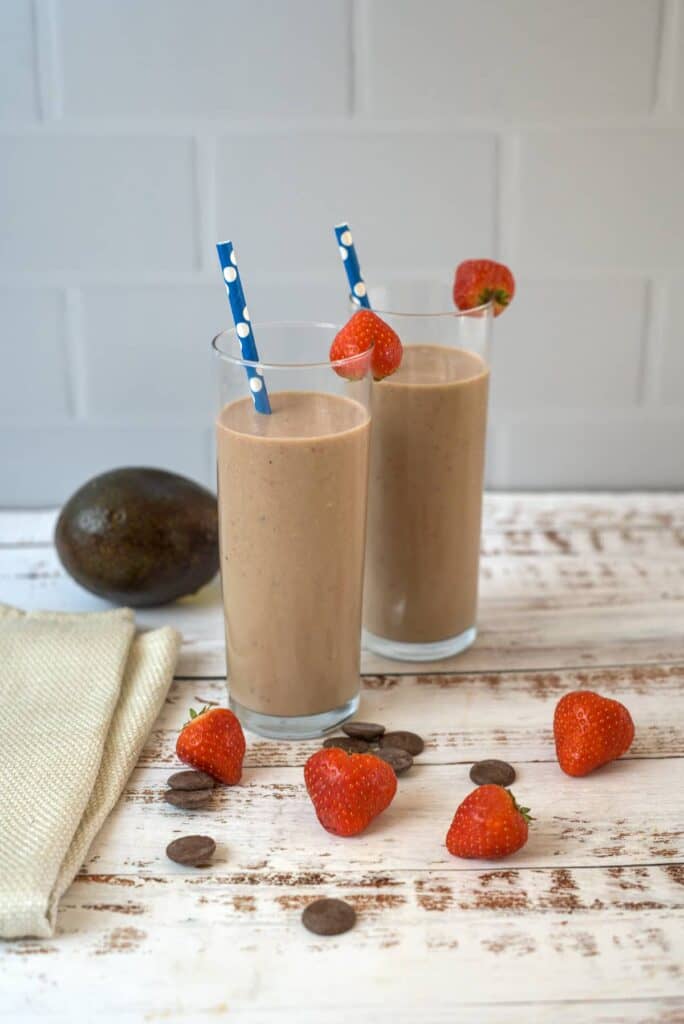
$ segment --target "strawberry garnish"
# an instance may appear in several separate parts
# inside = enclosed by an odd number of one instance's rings
[[[240,722],[231,710],[220,708],[211,708],[205,707],[199,714],[192,709],[190,711],[190,720],[182,729],[176,742],[176,752],[180,760],[196,769],[207,773],[222,782],[231,785],[240,781],[246,745]]]
[[[334,362],[360,354],[374,346],[371,359],[371,370],[375,379],[380,380],[395,372],[400,365],[403,351],[400,339],[396,332],[376,314],[368,309],[362,309],[357,311],[335,337],[330,350],[330,360]],[[364,376],[367,368],[361,359],[358,366],[335,367],[336,373],[348,379],[358,379]]]
[[[515,283],[513,275],[509,268],[503,264],[487,259],[465,260],[456,268],[453,290],[454,303],[461,310],[469,310],[493,301],[494,316],[498,316],[511,302],[515,293]]]
[[[349,754],[338,748],[328,748],[319,751],[310,757],[303,768],[306,787],[320,822],[327,831],[340,836],[350,836],[362,832],[371,821],[389,806],[396,792],[397,778],[389,764],[372,754]]]
[[[626,706],[616,700],[605,698],[594,692],[580,690],[565,695],[556,706],[553,726],[557,757],[560,766],[565,773],[572,776],[584,776],[599,767],[619,757],[629,749],[634,737],[634,723]]]
[[[458,807],[446,838],[446,845],[451,854],[464,858],[498,859],[510,855],[524,846],[528,837],[529,808],[520,807],[509,790],[497,785],[483,785],[471,792]]]

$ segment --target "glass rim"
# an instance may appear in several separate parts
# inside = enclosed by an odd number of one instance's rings
[[[374,305],[371,311],[381,317],[385,316],[413,318],[419,319],[428,318],[453,318],[476,317],[486,312],[493,312],[494,304],[493,300],[467,310],[453,309],[424,312],[401,310],[382,309]],[[350,293],[349,298],[353,306],[358,310],[363,309],[357,297]]]
[[[374,346],[372,344],[362,352],[337,360],[329,360],[279,363],[265,360],[249,360],[227,353],[220,348],[220,339],[229,338],[241,343],[235,326],[219,332],[212,340],[211,346],[217,357],[234,365],[266,370],[291,370],[353,367],[369,358]],[[274,327],[315,328],[331,330],[337,332],[341,331],[342,325],[321,321],[279,321],[261,321],[254,324],[255,331]]]

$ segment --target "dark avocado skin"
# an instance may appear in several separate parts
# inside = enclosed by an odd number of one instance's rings
[[[133,467],[116,469],[91,479],[68,500],[61,512],[55,529],[55,545],[64,568],[83,587],[118,604],[141,607],[165,604],[196,591],[212,579],[219,568],[217,501],[212,493],[187,478],[159,469]]]

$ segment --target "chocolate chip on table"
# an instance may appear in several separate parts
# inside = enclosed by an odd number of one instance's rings
[[[180,864],[199,867],[209,863],[216,849],[216,843],[211,837],[199,835],[192,835],[179,838],[171,842],[166,849],[167,856],[172,860]]]
[[[165,801],[179,808],[186,809],[192,809],[201,808],[207,805],[211,798],[213,789],[191,790],[168,789],[164,794]]]
[[[365,753],[369,748],[368,743],[361,739],[342,736],[334,736],[325,740],[323,744],[323,748],[338,748],[350,753]]]
[[[494,759],[478,761],[470,769],[470,779],[478,785],[494,784],[506,787],[511,785],[515,781],[516,775],[514,768],[509,763]]]
[[[302,913],[302,922],[309,931],[319,935],[337,935],[348,931],[354,926],[356,919],[356,913],[353,907],[347,903],[338,899],[324,898],[315,901],[307,906]]]
[[[406,751],[414,757],[420,754],[424,748],[424,742],[421,737],[414,733],[407,731],[397,731],[386,733],[381,737],[380,742],[381,747],[389,747],[401,749]]]
[[[358,738],[371,742],[378,739],[382,736],[385,731],[385,726],[375,723],[353,721],[342,725],[342,729],[349,737]]]
[[[394,770],[397,776],[408,770],[413,764],[413,756],[407,751],[399,748],[387,747],[381,747],[373,752],[375,756],[388,763]]]
[[[202,771],[188,770],[183,770],[175,773],[170,776],[167,781],[169,786],[173,789],[187,791],[209,789],[215,787],[215,781],[213,777]]]

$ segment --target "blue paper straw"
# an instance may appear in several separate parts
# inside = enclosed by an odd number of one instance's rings
[[[367,294],[367,290],[361,272],[358,259],[349,226],[346,222],[335,226],[334,230],[343,264],[349,283],[351,295],[356,304],[367,309],[371,308]]]
[[[258,362],[259,358],[233,246],[232,241],[218,242],[216,247],[234,322],[241,349],[243,359],[252,362]],[[255,410],[263,414],[271,414],[271,408],[262,369],[247,365],[246,370]]]

